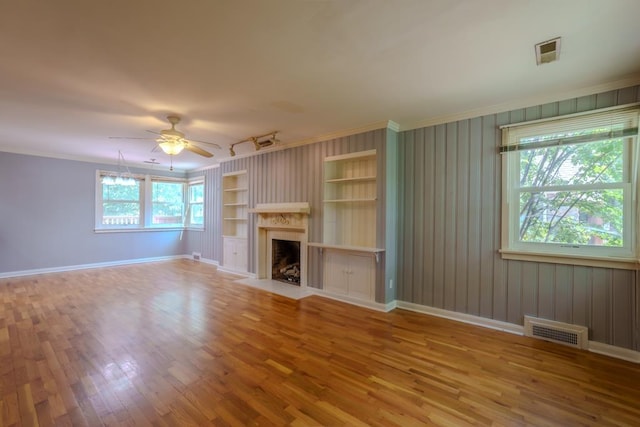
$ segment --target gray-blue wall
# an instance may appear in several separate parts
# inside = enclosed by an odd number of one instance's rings
[[[203,230],[189,230],[185,231],[185,253],[190,255],[194,252],[200,253],[203,259],[220,262],[222,257],[222,247],[221,194],[221,170],[218,166],[199,172],[190,173],[188,178],[203,177],[205,184],[205,221]]]
[[[173,256],[183,254],[184,250],[179,231],[154,231],[115,233],[94,233],[96,169],[115,170],[116,166],[0,152],[0,274],[30,270],[60,268],[86,264],[105,263],[146,258]]]
[[[324,157],[369,149],[378,149],[379,188],[377,244],[386,246],[391,259],[385,260],[386,271],[379,271],[376,298],[380,303],[395,299],[522,325],[524,314],[589,326],[591,340],[640,351],[640,291],[635,271],[503,260],[499,257],[501,177],[499,153],[500,125],[640,101],[639,87],[624,89],[398,133],[383,129],[270,153],[223,162],[220,167],[190,174],[205,177],[207,201],[205,231],[185,231],[181,241],[179,232],[94,233],[95,170],[110,166],[5,153],[0,153],[0,273],[7,272],[176,255],[200,252],[204,258],[222,262],[220,182],[223,173],[247,169],[249,180],[249,204],[306,201],[311,202],[310,241],[322,240],[322,170]],[[322,273],[319,254],[314,248],[310,254],[310,286],[321,287]],[[255,272],[255,217],[249,216],[249,271]],[[388,288],[388,280],[398,277],[393,290]]]
[[[498,150],[500,143],[500,125],[551,117],[640,101],[639,87],[624,89],[409,131],[400,133],[399,234],[399,274],[398,299],[404,301],[523,325],[523,316],[528,315],[588,326],[591,340],[640,351],[640,293],[635,271],[503,260],[499,254],[500,242],[501,165]]]

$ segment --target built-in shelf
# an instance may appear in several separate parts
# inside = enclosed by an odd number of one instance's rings
[[[246,238],[248,234],[247,230],[248,210],[248,183],[246,170],[222,175],[222,182],[222,199],[223,210],[222,214],[223,224],[223,235],[238,238]]]
[[[326,249],[330,249],[348,251],[353,252],[374,253],[378,253],[386,251],[382,248],[366,247],[359,246],[337,245],[329,244],[314,242],[309,242],[308,245],[310,247],[314,247]]]
[[[240,272],[246,272],[248,268],[248,243],[247,239],[248,233],[248,180],[246,171],[235,172],[224,174],[222,178],[222,192],[223,252],[222,267],[229,270]]]
[[[345,183],[350,182],[371,181],[375,181],[377,176],[373,175],[375,176],[354,177],[345,178],[329,179],[325,180],[325,183]]]
[[[377,159],[375,150],[366,151],[328,157],[324,160],[324,188],[323,243],[332,245],[362,247],[376,247],[376,226],[378,190],[377,181]]]
[[[340,199],[328,200],[324,200],[324,203],[345,203],[364,202],[372,202],[378,200],[375,198],[360,198],[362,199],[356,198],[352,198],[350,199]]]
[[[377,179],[377,158],[375,149],[367,151],[327,157],[324,162],[324,183],[323,242],[308,243],[309,247],[320,249],[323,266],[323,290],[327,293],[365,301],[375,301],[375,291],[377,266],[385,249],[376,247],[376,227],[378,190]]]

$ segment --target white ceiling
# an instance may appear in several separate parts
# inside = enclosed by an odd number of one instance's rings
[[[493,109],[497,111],[584,94],[594,90],[640,83],[640,0],[230,0],[24,1],[4,2],[0,15],[0,150],[114,163],[120,149],[131,166],[155,157],[167,169],[170,157],[160,152],[151,152],[155,141],[112,139],[108,136],[154,137],[145,130],[158,131],[169,127],[165,117],[172,112],[184,118],[178,127],[188,138],[214,142],[222,146],[211,160],[188,152],[174,157],[174,167],[187,171],[210,165],[228,157],[228,144],[277,129],[282,147],[354,129],[367,129],[391,119],[405,129]],[[561,61],[541,66],[535,65],[534,44],[558,36],[562,37]],[[252,152],[251,144],[241,144],[235,150],[240,154]]]

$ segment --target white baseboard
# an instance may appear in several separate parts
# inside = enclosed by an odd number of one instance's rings
[[[339,301],[362,307],[372,309],[377,311],[386,312],[393,310],[396,306],[395,301],[386,304],[373,301],[367,301],[358,299],[343,295],[327,292],[316,288],[308,287],[307,289],[310,294],[316,295]]]
[[[248,278],[255,279],[257,278],[256,274],[250,273],[246,271],[242,271],[236,270],[229,268],[227,268],[223,265],[218,265],[218,271],[236,275]]]
[[[214,266],[219,267],[219,262],[215,260],[203,258],[202,257],[198,260],[194,260],[193,257],[193,256],[188,255],[184,255],[184,258],[188,259],[193,260],[196,262],[201,262],[207,264],[209,264]]]
[[[524,330],[523,326],[514,324],[462,313],[426,306],[418,304],[401,301],[397,301],[397,308],[399,308],[422,313],[448,319],[483,327],[519,335],[524,335]]]
[[[399,308],[444,318],[491,329],[498,330],[519,335],[524,335],[524,327],[520,325],[495,320],[462,313],[401,301],[396,301],[397,308]],[[589,341],[588,351],[599,354],[635,363],[640,363],[640,352],[620,347],[593,341]]]
[[[608,356],[624,360],[635,363],[640,363],[640,352],[620,347],[618,347],[593,341],[589,341],[588,350],[591,352]]]
[[[0,273],[0,278],[6,278],[26,276],[41,274],[63,272],[78,270],[98,268],[144,263],[164,261],[187,258],[192,259],[192,256],[181,255],[156,257],[133,259],[95,263],[46,268],[26,270],[8,272]]]

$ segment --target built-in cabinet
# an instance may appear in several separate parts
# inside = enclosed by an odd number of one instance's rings
[[[223,264],[224,268],[241,272],[246,272],[248,267],[248,245],[247,241],[248,231],[248,183],[246,171],[227,173],[222,176],[223,226]]]
[[[345,296],[354,299],[365,301],[375,301],[376,265],[379,260],[379,254],[383,249],[376,248],[376,221],[378,205],[377,182],[377,162],[376,149],[325,158],[324,164],[323,233],[323,242],[309,244],[321,249],[323,264],[323,289],[328,293]]]
[[[241,272],[246,272],[248,268],[248,243],[246,238],[224,237],[223,248],[223,265],[225,269]]]
[[[370,255],[346,251],[329,249],[325,252],[324,259],[324,263],[325,291],[336,294],[344,295],[353,298],[371,301],[375,299],[375,258]]]

